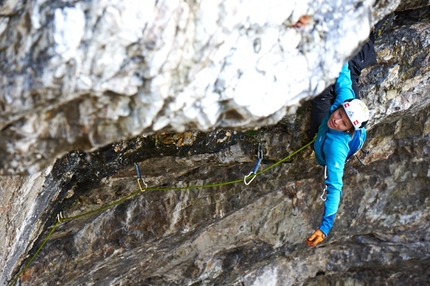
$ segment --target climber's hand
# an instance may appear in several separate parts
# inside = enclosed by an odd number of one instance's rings
[[[325,235],[321,230],[317,229],[310,237],[306,239],[306,242],[307,246],[311,247],[315,246],[324,240],[325,236]]]

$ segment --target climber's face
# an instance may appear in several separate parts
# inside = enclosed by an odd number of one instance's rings
[[[345,112],[345,111],[343,107],[337,109],[331,114],[327,123],[328,127],[331,129],[339,131],[345,131],[349,130],[353,127],[351,122]]]

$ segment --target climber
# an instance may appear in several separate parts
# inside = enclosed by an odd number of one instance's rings
[[[332,227],[339,204],[342,191],[344,167],[350,149],[349,144],[355,133],[365,126],[369,118],[369,112],[367,106],[358,98],[359,92],[357,87],[360,74],[362,69],[376,62],[376,54],[373,45],[374,41],[373,32],[372,32],[367,42],[362,48],[358,54],[343,66],[334,86],[330,87],[312,101],[310,138],[312,138],[317,134],[313,147],[316,159],[318,163],[326,168],[326,176],[325,180],[326,190],[326,197],[324,205],[324,212],[320,226],[306,241],[307,246],[315,246],[325,239]]]
[[[387,15],[374,26],[373,30],[370,34],[367,42],[355,56],[348,62],[352,84],[352,88],[356,98],[360,98],[358,87],[358,81],[362,70],[376,62],[376,53],[374,47],[374,41],[381,38],[382,33],[391,27],[396,16],[393,12]],[[336,96],[334,89],[334,85],[331,85],[318,96],[312,100],[311,122],[310,135],[311,140],[315,135],[323,119],[329,111],[331,106],[333,103]]]

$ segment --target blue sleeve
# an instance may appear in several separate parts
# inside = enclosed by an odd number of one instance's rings
[[[344,170],[345,161],[349,150],[347,139],[343,140],[339,140],[339,138],[333,138],[334,134],[328,134],[327,137],[328,142],[325,145],[324,151],[326,155],[327,177],[325,181],[327,188],[326,200],[324,204],[324,212],[321,224],[319,228],[325,235],[328,235],[333,225],[340,201],[342,191],[343,181],[342,181]]]
[[[332,111],[338,107],[343,102],[348,99],[353,99],[356,97],[354,92],[352,88],[352,83],[350,71],[348,61],[342,68],[338,77],[336,80],[335,85],[336,98],[334,103],[332,106],[330,111]]]

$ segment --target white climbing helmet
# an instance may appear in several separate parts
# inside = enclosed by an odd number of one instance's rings
[[[355,129],[355,130],[359,130],[360,128],[365,126],[365,125],[369,119],[369,111],[366,105],[361,100],[357,99],[351,99],[353,100],[348,100],[342,103],[342,105],[347,115]]]

